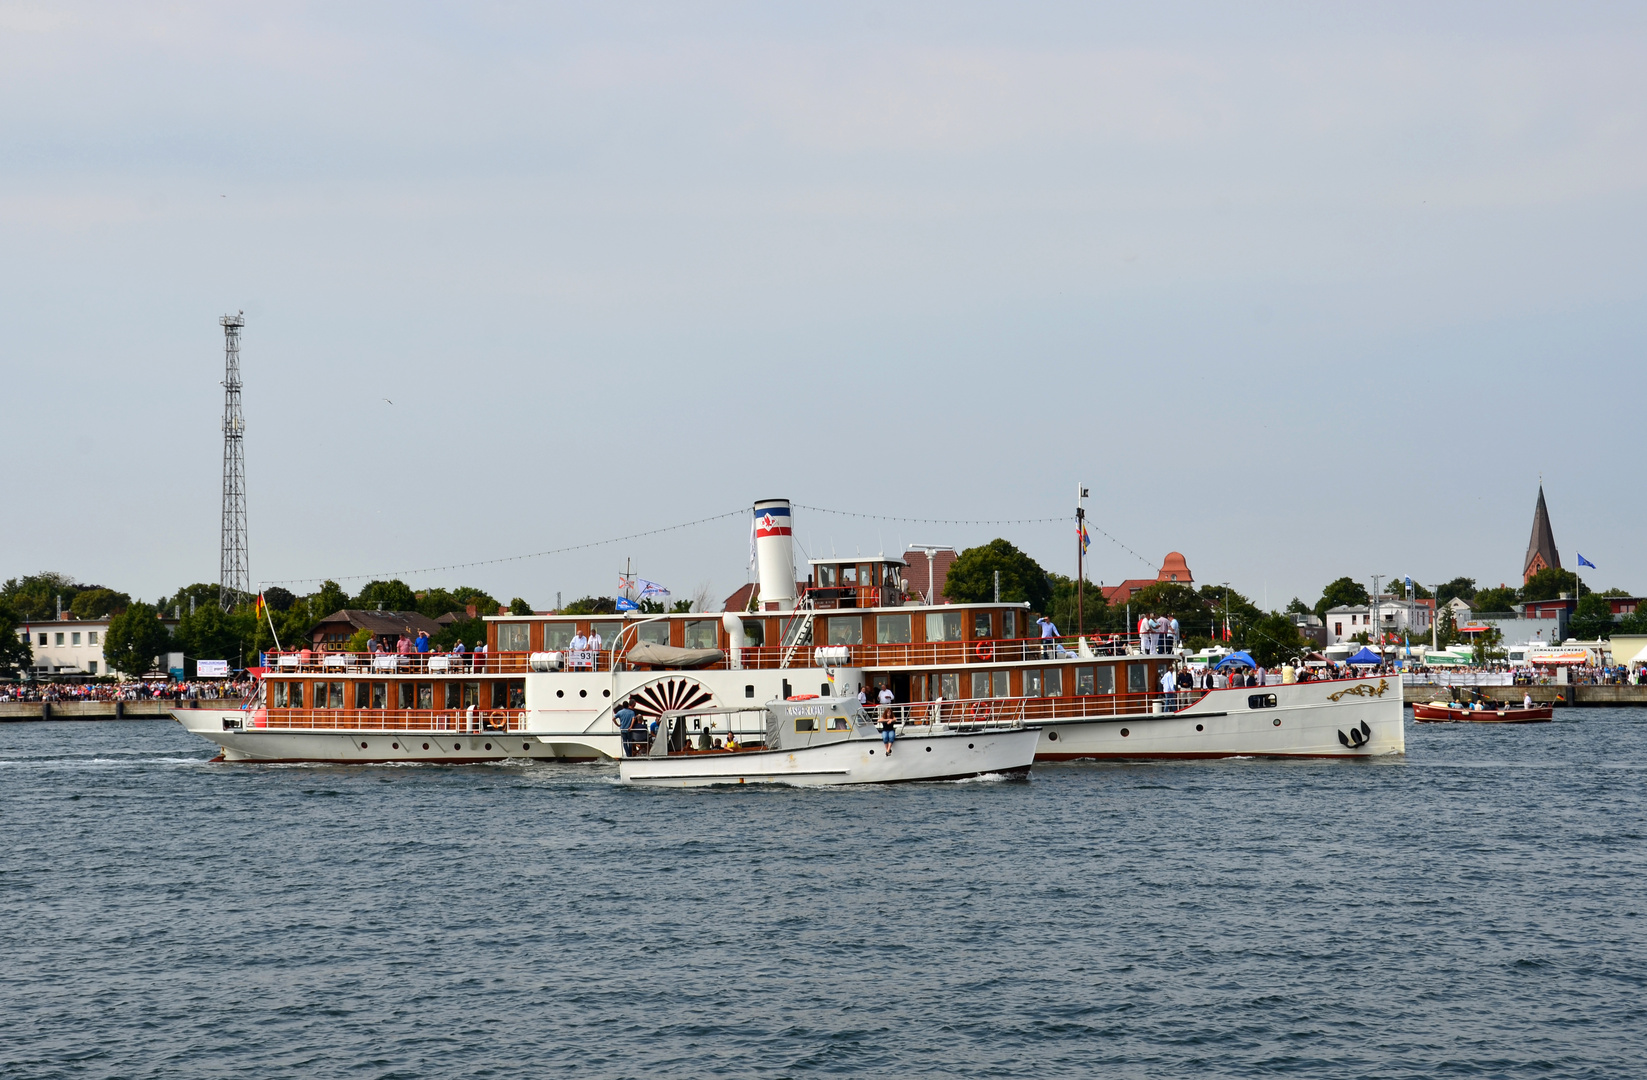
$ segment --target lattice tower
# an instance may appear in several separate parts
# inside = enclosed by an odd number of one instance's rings
[[[245,427],[241,406],[241,385],[239,354],[240,331],[244,324],[243,312],[220,318],[225,334],[225,392],[221,546],[220,551],[220,606],[227,612],[250,593],[243,441]]]

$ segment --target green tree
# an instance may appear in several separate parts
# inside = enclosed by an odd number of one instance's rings
[[[1082,627],[1086,633],[1114,633],[1120,630],[1120,616],[1113,615],[1106,603],[1100,586],[1090,581],[1085,584],[1084,597],[1080,598],[1081,618],[1077,614],[1077,579],[1054,573],[1046,575],[1049,591],[1049,599],[1044,609],[1032,609],[1033,614],[1046,614],[1063,634],[1074,634]],[[1025,636],[1035,636],[1035,627],[1031,625],[1024,629]]]
[[[68,575],[48,571],[7,580],[0,588],[0,600],[10,602],[20,620],[28,622],[49,620],[56,617],[59,597],[65,611],[70,609],[75,596],[82,588]]]
[[[132,603],[125,611],[111,619],[104,638],[103,653],[105,660],[113,669],[129,675],[140,676],[146,673],[158,658],[170,650],[171,636],[164,624],[159,621],[157,608],[143,603]]]
[[[1141,613],[1176,617],[1186,634],[1192,629],[1198,631],[1203,625],[1210,626],[1208,598],[1189,585],[1171,582],[1155,582],[1133,594],[1130,601],[1132,617],[1135,621]]]
[[[1311,613],[1311,609],[1298,597],[1294,597],[1289,601],[1284,610],[1286,613],[1295,615]]]
[[[229,615],[223,612],[214,599],[212,603],[198,604],[192,614],[186,608],[173,637],[177,647],[192,659],[225,659],[238,666],[242,650],[241,638]]]
[[[617,611],[615,598],[586,596],[567,605],[560,613],[565,614],[576,615],[613,614]]]
[[[11,602],[0,598],[0,677],[15,678],[32,667],[32,649],[27,640],[21,636],[18,627],[22,621]]]
[[[449,651],[457,642],[462,641],[467,649],[472,650],[487,640],[487,625],[482,618],[460,619],[444,627],[433,637],[432,642],[435,648],[440,651]]]
[[[276,585],[265,588],[262,592],[263,599],[267,605],[275,611],[282,612],[288,611],[299,598],[289,590],[281,586]]]
[[[1238,592],[1221,585],[1203,585],[1199,591],[1200,596],[1207,606],[1205,632],[1209,637],[1220,639],[1227,612],[1228,621],[1236,640],[1241,640],[1239,635],[1241,628],[1264,617],[1264,613],[1246,597]],[[1181,615],[1180,622],[1186,638],[1199,638],[1203,632],[1203,626],[1188,624]],[[1138,611],[1135,603],[1131,616],[1136,619]]]
[[[389,581],[373,581],[363,588],[354,607],[370,610],[376,609],[381,605],[382,610],[410,612],[416,609],[417,599],[412,589],[399,579],[394,579]]]
[[[1510,587],[1502,585],[1497,587],[1479,590],[1471,602],[1477,612],[1509,612],[1518,601],[1517,591]]]
[[[1611,606],[1607,596],[1587,592],[1579,601],[1569,625],[1569,634],[1581,640],[1593,640],[1610,637],[1616,629]]]
[[[475,605],[477,618],[495,614],[501,605],[497,599],[485,591],[475,587],[461,586],[452,591],[452,595],[463,607],[465,611],[468,605]]]
[[[1000,574],[1000,600],[1015,602],[1029,602],[1032,611],[1046,611],[1051,599],[1051,591],[1046,572],[1029,556],[1004,539],[997,538],[984,545],[963,550],[950,566],[944,590],[945,596],[956,603],[988,602],[994,598],[995,574]]]
[[[1316,603],[1314,613],[1319,617],[1324,617],[1326,611],[1333,607],[1369,605],[1370,598],[1365,587],[1359,582],[1345,575],[1331,582],[1323,591],[1323,595]]]
[[[352,601],[350,597],[335,581],[325,580],[318,591],[309,598],[310,611],[318,618],[325,618],[342,610],[357,606]]]
[[[1310,643],[1299,634],[1291,615],[1283,613],[1271,613],[1259,617],[1244,627],[1242,642],[1247,652],[1262,666],[1274,667],[1312,650]]]
[[[1546,567],[1533,575],[1520,590],[1519,599],[1524,602],[1549,600],[1556,599],[1564,592],[1573,594],[1579,583],[1574,572],[1554,567]],[[1587,593],[1591,591],[1586,587],[1582,592]]]
[[[1457,577],[1438,586],[1435,591],[1438,606],[1443,605],[1456,598],[1460,598],[1472,602],[1477,593],[1475,578]]]
[[[220,587],[214,583],[196,583],[179,589],[167,599],[163,600],[159,605],[162,610],[171,610],[176,609],[185,614],[190,611],[191,601],[196,608],[207,605],[219,605]]]
[[[530,604],[522,598],[516,597],[511,600],[509,607],[509,611],[511,615],[532,615],[533,611]]]
[[[1458,636],[1456,619],[1452,607],[1442,605],[1437,616],[1436,629],[1436,642],[1439,647],[1448,647],[1457,640]]]
[[[129,595],[99,586],[93,586],[77,592],[69,610],[78,618],[87,620],[104,618],[125,609],[132,602]]]

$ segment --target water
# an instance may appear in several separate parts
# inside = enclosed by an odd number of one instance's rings
[[[1609,1077],[1647,1074],[1647,901],[1643,885],[1647,709],[1566,710],[1549,726],[1412,726],[1406,759],[1368,762],[1231,762],[1037,767],[1032,779],[864,790],[636,792],[615,786],[612,769],[583,766],[320,768],[207,765],[211,750],[166,721],[0,725],[0,1074],[8,1077],[435,1076],[1060,1076]]]

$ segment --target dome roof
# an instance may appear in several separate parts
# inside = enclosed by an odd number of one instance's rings
[[[1178,552],[1174,551],[1168,553],[1164,560],[1157,577],[1157,582],[1174,582],[1189,584],[1193,582],[1193,577],[1184,556]]]

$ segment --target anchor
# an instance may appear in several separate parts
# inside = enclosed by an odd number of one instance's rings
[[[1359,749],[1370,741],[1371,731],[1364,720],[1357,726],[1352,726],[1347,735],[1343,730],[1337,732],[1340,743],[1346,747],[1353,749]]]

